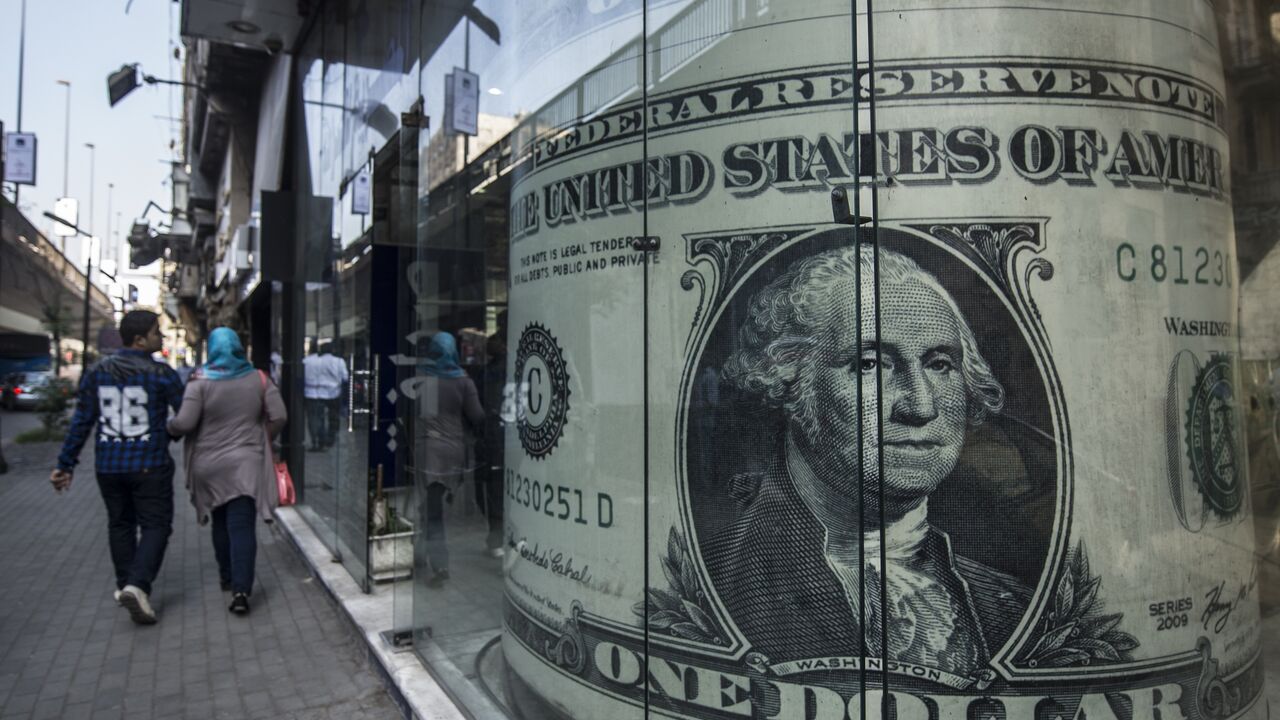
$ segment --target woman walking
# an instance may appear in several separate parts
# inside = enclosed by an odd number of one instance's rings
[[[232,591],[231,613],[247,614],[253,585],[256,550],[256,516],[268,521],[279,500],[270,443],[286,423],[286,410],[276,386],[262,372],[255,372],[235,331],[224,327],[213,330],[208,339],[209,362],[193,375],[186,388],[180,412],[167,424],[170,435],[185,436],[184,457],[187,486],[201,526],[213,519],[213,543],[223,589]]]
[[[420,536],[431,571],[427,585],[438,586],[449,578],[449,557],[445,527],[445,506],[464,481],[470,468],[468,438],[485,420],[475,384],[460,366],[456,342],[448,332],[437,332],[430,340],[425,359],[420,365],[417,391],[418,413],[422,426],[418,450],[422,453],[419,463],[426,475],[418,481],[426,485],[421,490],[420,513],[425,522],[425,532]]]

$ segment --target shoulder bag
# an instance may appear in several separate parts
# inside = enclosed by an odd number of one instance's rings
[[[296,492],[287,463],[282,460],[276,461],[273,454],[273,464],[278,492],[278,506],[289,506],[296,504]],[[265,373],[258,371],[263,391],[263,406],[265,412],[266,402],[267,378]],[[267,452],[273,452],[271,439],[264,420],[263,427]]]

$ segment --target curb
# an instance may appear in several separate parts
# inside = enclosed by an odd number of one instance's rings
[[[454,701],[413,652],[391,652],[379,633],[389,627],[388,623],[379,621],[391,601],[387,598],[364,593],[344,567],[331,561],[331,554],[309,525],[292,506],[275,509],[276,524],[307,565],[310,571],[365,643],[369,659],[393,700],[406,720],[468,720],[468,716],[458,708]]]

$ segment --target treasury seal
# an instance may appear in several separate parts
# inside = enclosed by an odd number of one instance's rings
[[[1203,497],[1207,509],[1221,520],[1228,521],[1240,514],[1243,503],[1243,490],[1240,478],[1234,396],[1229,359],[1223,355],[1215,355],[1198,373],[1190,397],[1186,414],[1186,432],[1187,450],[1194,482]]]
[[[514,374],[518,380],[517,429],[521,444],[526,453],[535,460],[543,459],[551,454],[562,435],[569,407],[569,377],[562,351],[556,340],[544,326],[532,322],[522,332],[517,349]]]

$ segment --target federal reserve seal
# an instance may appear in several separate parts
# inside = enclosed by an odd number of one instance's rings
[[[569,407],[569,377],[562,351],[556,340],[544,326],[532,322],[525,328],[520,337],[516,354],[515,375],[518,379],[519,397],[517,413],[517,428],[522,447],[532,459],[542,460],[553,452],[563,432]]]
[[[1225,355],[1215,355],[1197,374],[1186,412],[1186,446],[1194,483],[1203,497],[1207,510],[1223,521],[1229,521],[1239,514],[1243,505],[1243,489],[1240,477],[1234,398],[1230,360]]]

